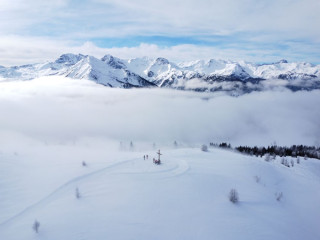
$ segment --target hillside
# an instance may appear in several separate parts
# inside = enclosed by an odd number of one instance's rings
[[[268,163],[261,158],[251,157],[214,148],[202,153],[199,148],[163,149],[162,164],[158,166],[153,164],[151,158],[156,156],[155,151],[150,150],[129,152],[104,151],[102,142],[96,147],[87,142],[70,146],[36,146],[40,152],[33,150],[21,151],[16,157],[8,152],[1,155],[1,175],[7,184],[2,183],[1,192],[2,199],[0,203],[3,210],[1,215],[0,232],[1,239],[90,239],[214,239],[297,239],[306,238],[310,240],[319,239],[320,233],[317,224],[320,220],[320,213],[318,205],[320,182],[320,161],[311,159],[304,160],[290,168],[280,165],[280,158]],[[239,202],[234,204],[229,201],[228,195],[231,188],[237,189],[239,196]],[[36,218],[40,224],[39,233],[32,232],[32,225]],[[76,198],[75,189],[79,188],[80,198]],[[143,160],[143,154],[149,154],[149,160]],[[86,162],[87,166],[81,166],[82,161]],[[277,199],[282,192],[282,198]]]

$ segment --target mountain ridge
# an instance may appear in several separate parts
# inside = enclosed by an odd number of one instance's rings
[[[67,53],[62,55],[53,62],[48,62],[9,67],[0,67],[0,78],[8,80],[31,80],[38,77],[55,75],[68,77],[76,79],[87,79],[109,87],[128,88],[155,87],[170,88],[182,90],[205,91],[209,92],[220,91],[225,91],[237,95],[253,91],[262,91],[281,87],[295,91],[304,90],[320,89],[320,65],[315,65],[303,62],[299,63],[289,62],[283,59],[274,63],[258,64],[242,61],[238,62],[227,60],[218,60],[214,59],[175,63],[161,57],[154,59],[147,58],[121,59],[108,54],[99,59],[89,55]]]

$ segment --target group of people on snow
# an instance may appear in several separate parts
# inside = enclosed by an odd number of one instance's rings
[[[153,158],[153,163],[157,165],[160,165],[161,163],[160,159],[156,160],[158,159]],[[143,155],[143,159],[146,160],[148,160],[148,155]]]

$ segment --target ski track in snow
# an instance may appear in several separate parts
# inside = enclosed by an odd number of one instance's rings
[[[67,187],[75,183],[91,177],[95,175],[99,174],[118,166],[125,164],[129,163],[128,162],[136,160],[137,159],[131,159],[129,160],[123,161],[115,163],[101,169],[91,172],[87,174],[76,177],[63,184],[59,187],[57,188],[45,197],[33,204],[27,207],[19,213],[0,223],[0,227],[1,227],[7,224],[31,210],[47,202],[55,195],[60,192]]]
[[[131,172],[127,171],[116,172],[115,174],[134,175],[140,175],[142,174],[144,176],[148,175],[148,178],[153,177],[158,179],[165,178],[176,177],[183,174],[188,171],[190,167],[188,163],[184,160],[180,160],[176,161],[175,159],[176,164],[169,166],[165,163],[162,162],[161,165],[153,165],[152,167],[148,167],[148,168],[141,171],[133,171],[135,172],[129,171]],[[158,168],[156,171],[153,169]]]
[[[72,179],[58,187],[45,197],[27,207],[23,210],[11,217],[1,223],[0,224],[0,228],[2,227],[32,210],[43,205],[47,203],[56,195],[63,190],[72,185],[76,183],[97,175],[113,169],[122,165],[130,163],[134,163],[141,160],[137,158],[133,158],[135,159],[131,159],[111,164],[108,166],[89,173],[84,175],[79,176]],[[143,174],[144,176],[149,175],[156,176],[154,177],[159,178],[159,175],[165,178],[175,177],[183,174],[189,170],[189,164],[184,160],[178,160],[176,164],[172,168],[167,168],[155,171],[151,171],[129,172],[115,172],[115,174]],[[162,163],[159,167],[167,165]],[[150,168],[147,169],[150,170]]]

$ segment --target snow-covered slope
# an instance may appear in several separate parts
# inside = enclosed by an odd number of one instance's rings
[[[97,83],[112,87],[120,87],[124,88],[137,87],[150,87],[154,85],[136,74],[130,71],[123,65],[118,64],[115,59],[111,56],[106,56],[100,60],[95,58],[91,56],[86,56],[68,69],[68,70],[65,74],[65,76],[77,79],[87,79],[96,81]]]
[[[218,239],[233,240],[237,239],[318,240],[320,236],[318,224],[320,220],[319,198],[320,178],[320,161],[312,159],[303,160],[291,168],[283,166],[278,159],[267,163],[263,159],[211,148],[209,152],[201,152],[199,148],[163,149],[162,165],[154,165],[151,160],[155,155],[155,151],[149,150],[141,152],[126,152],[104,151],[103,142],[95,146],[87,143],[70,146],[53,146],[33,145],[39,148],[21,151],[15,156],[6,151],[2,156],[0,171],[2,180],[1,191],[0,239],[13,240],[45,239],[50,240],[62,239],[75,240],[102,240],[107,238],[115,240],[138,239],[142,240],[159,239],[173,240],[180,239],[200,239],[205,240]],[[234,204],[229,201],[228,194],[233,187],[239,193],[239,202]],[[36,219],[40,224],[39,232],[35,233],[31,228]],[[80,198],[76,198],[75,191],[78,187]],[[142,159],[145,154],[151,156],[146,160]],[[277,202],[277,197],[282,193],[282,198]],[[86,162],[87,166],[82,167],[82,161]]]
[[[0,68],[0,76],[5,80],[11,79],[14,80],[28,80],[43,76],[47,76],[56,75],[70,77],[76,79],[83,79],[92,80],[100,84],[112,87],[130,88],[133,87],[154,87],[155,85],[131,71],[128,70],[125,65],[118,65],[113,61],[114,57],[107,55],[100,60],[91,56],[68,54],[64,54],[55,61],[41,64],[23,65],[24,66],[5,68]]]
[[[184,62],[176,64],[164,58],[150,59],[145,57],[126,60],[120,59],[110,55],[106,55],[101,60],[91,56],[68,54],[64,54],[55,61],[45,63],[11,67],[9,68],[0,67],[0,77],[4,80],[16,79],[23,80],[33,79],[41,76],[56,75],[60,75],[78,79],[86,79],[94,81],[105,86],[126,88],[133,87],[147,87],[154,86],[186,90],[207,91],[227,91],[237,94],[276,88],[288,88],[292,90],[310,90],[320,88],[320,65],[313,65],[309,63],[289,63],[285,60],[270,64],[260,64],[248,63],[243,61],[239,62],[212,59],[207,61],[201,60],[190,62]]]

